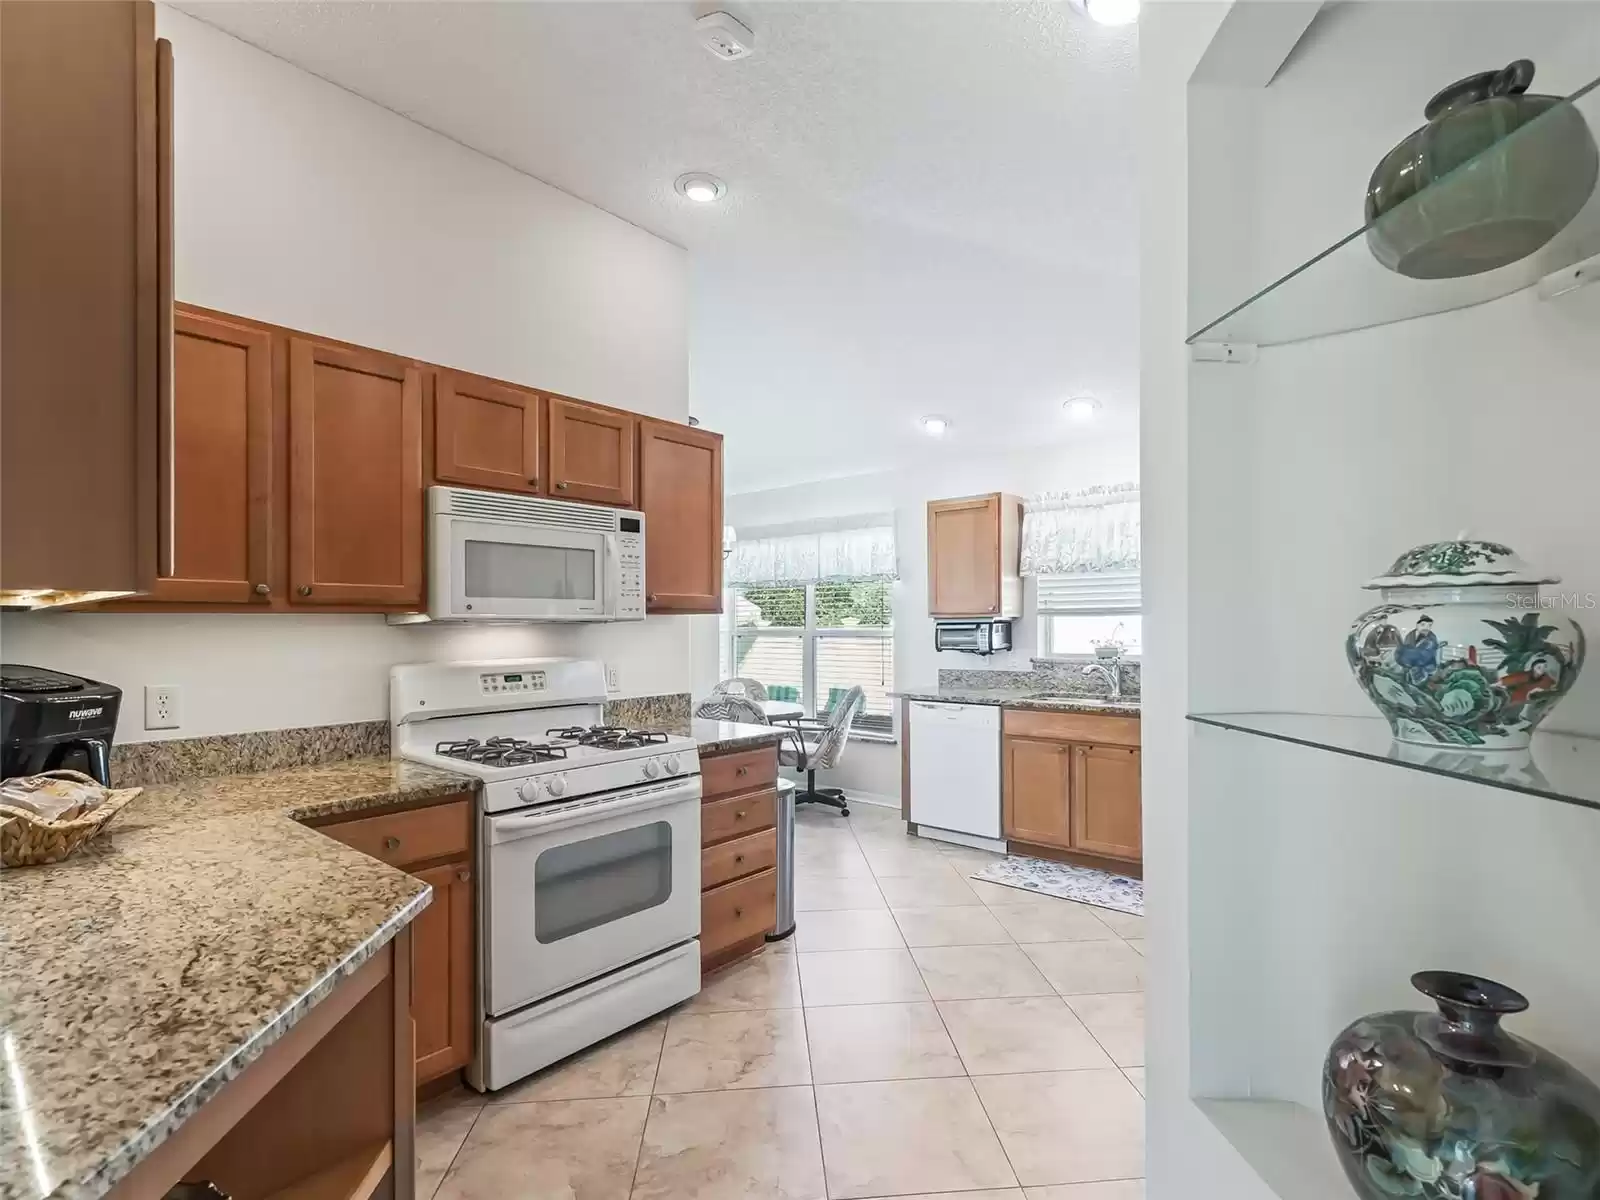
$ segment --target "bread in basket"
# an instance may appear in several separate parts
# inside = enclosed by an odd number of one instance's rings
[[[74,771],[61,770],[0,781],[0,866],[7,868],[55,863],[65,859],[99,834],[121,809],[140,794],[143,788],[107,789],[88,776]]]

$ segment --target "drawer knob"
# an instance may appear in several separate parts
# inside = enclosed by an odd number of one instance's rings
[[[297,589],[300,596],[311,596],[313,588],[309,585],[302,585]]]
[[[469,882],[471,878],[470,870],[464,868],[457,871],[457,878],[461,883]]]
[[[743,913],[743,909],[737,906],[734,910],[734,916],[736,919],[742,917]]]
[[[559,490],[567,490],[569,486],[568,482],[563,481],[556,484],[556,488]]]
[[[264,596],[270,594],[270,586],[265,583],[259,583],[254,586],[255,593]]]
[[[736,820],[741,820],[745,818],[746,814],[745,810],[740,810],[736,812],[735,817]]]
[[[386,836],[383,843],[386,850],[392,851],[397,850],[401,844],[400,838],[393,836]]]
[[[735,865],[739,865],[743,863],[744,859],[744,854],[737,854],[734,859]]]
[[[736,776],[741,777],[748,775],[749,771],[749,766],[739,766],[736,771]]]

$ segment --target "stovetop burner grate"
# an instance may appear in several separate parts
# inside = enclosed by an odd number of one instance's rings
[[[631,749],[657,744],[664,744],[669,740],[666,734],[643,730],[633,730],[619,726],[597,726],[587,727],[571,726],[546,730],[546,735],[564,741],[571,741],[583,746],[605,749]]]
[[[520,766],[565,759],[567,755],[566,747],[546,743],[536,744],[525,740],[506,737],[493,737],[485,740],[471,739],[438,742],[435,752],[446,757],[496,767]]]

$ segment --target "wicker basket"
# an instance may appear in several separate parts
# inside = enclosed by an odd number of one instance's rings
[[[118,812],[142,792],[142,788],[114,790],[101,788],[91,777],[73,771],[43,772],[43,777],[69,780],[99,791],[103,797],[91,810],[78,817],[64,820],[49,820],[31,811],[0,801],[0,866],[7,868],[56,863],[70,856],[102,831]]]

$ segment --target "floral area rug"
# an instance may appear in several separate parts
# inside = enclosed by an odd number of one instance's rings
[[[1024,856],[1009,856],[972,874],[972,879],[1044,894],[1134,915],[1144,915],[1143,884],[1140,880],[1095,869]]]

